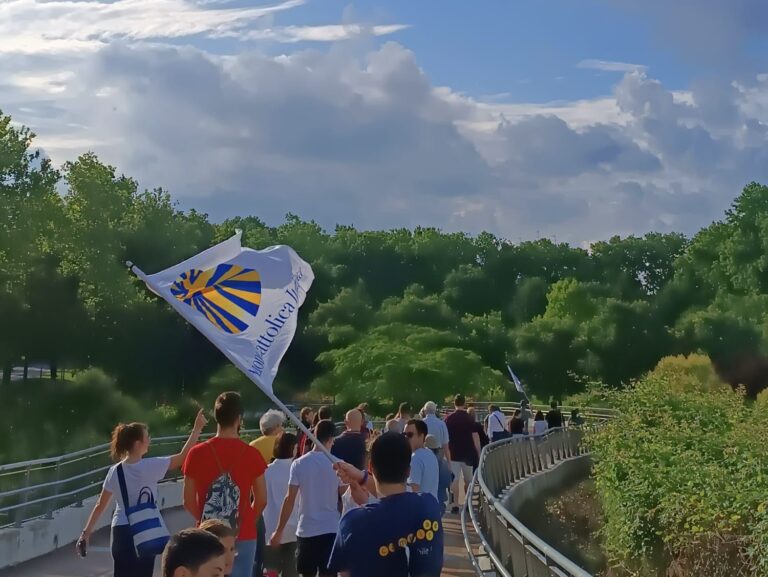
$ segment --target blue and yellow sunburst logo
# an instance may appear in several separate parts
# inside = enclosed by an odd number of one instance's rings
[[[221,264],[215,268],[203,271],[194,269],[181,274],[171,287],[171,292],[176,298],[199,311],[213,324],[225,332],[231,334],[238,334],[248,328],[247,315],[253,316],[257,314],[261,300],[261,285],[260,276],[257,271],[235,265]]]

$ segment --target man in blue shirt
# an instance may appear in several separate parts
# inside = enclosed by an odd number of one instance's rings
[[[404,433],[410,444],[412,451],[410,473],[407,482],[414,493],[430,493],[438,500],[439,474],[439,464],[433,452],[425,447],[425,443],[428,429],[424,420],[412,419],[407,422]]]
[[[440,577],[443,563],[443,531],[440,508],[436,499],[431,494],[407,492],[406,483],[410,468],[411,448],[405,436],[395,433],[385,433],[373,442],[370,458],[379,501],[350,511],[342,518],[329,564],[329,568],[345,577]],[[336,467],[343,481],[348,483],[358,495],[354,495],[356,502],[364,502],[366,489],[367,474],[345,463],[338,463]]]

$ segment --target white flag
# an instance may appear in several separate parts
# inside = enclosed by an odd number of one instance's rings
[[[147,275],[136,267],[132,267],[133,272],[143,280],[151,290],[163,298],[180,314],[201,332],[241,370],[271,396],[273,383],[280,363],[291,342],[296,330],[298,311],[314,279],[312,268],[290,247],[281,245],[258,251],[241,247],[241,233],[239,230],[233,237],[179,264],[152,275]]]
[[[507,363],[507,368],[511,378],[514,384],[517,391],[525,395],[525,392],[523,388],[522,384],[509,365]]]

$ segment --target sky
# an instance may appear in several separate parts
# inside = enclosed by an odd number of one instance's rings
[[[691,234],[719,218],[748,181],[768,182],[768,3],[763,0],[361,0],[0,0],[0,109],[38,134],[35,144],[58,165],[90,150],[147,188],[164,187],[184,209],[197,208],[216,221],[249,213],[277,225],[289,211],[332,230],[337,223],[367,229],[431,226],[474,234],[486,230],[513,241],[543,237],[580,245],[613,236],[675,231]]]

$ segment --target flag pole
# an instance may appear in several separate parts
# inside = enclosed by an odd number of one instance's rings
[[[265,390],[262,385],[250,374],[242,369],[236,361],[228,351],[218,347],[207,335],[198,330],[202,334],[213,344],[215,348],[224,354],[232,364],[246,376],[250,380],[296,425],[298,429],[305,433],[317,448],[334,464],[339,461],[317,438],[311,430],[291,411],[284,404],[272,391]],[[147,275],[130,261],[126,261],[125,264],[132,273],[143,282],[151,291],[152,289],[148,281]],[[158,294],[162,298],[181,314],[181,305],[178,301],[174,302],[165,298]],[[182,313],[181,317],[186,319]]]

